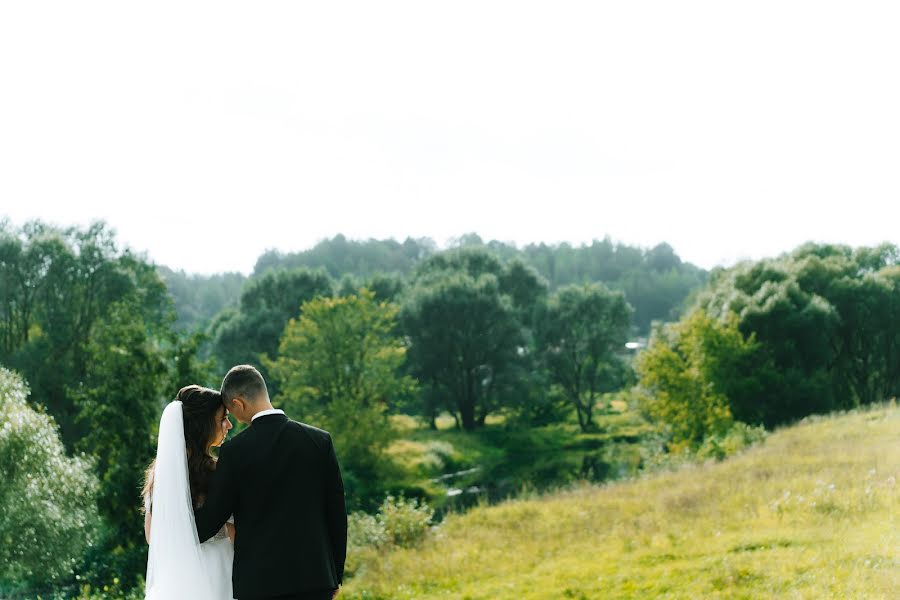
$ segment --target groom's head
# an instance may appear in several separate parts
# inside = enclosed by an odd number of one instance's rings
[[[242,423],[249,423],[254,414],[270,406],[270,402],[266,384],[262,376],[257,369],[250,365],[237,365],[229,370],[224,379],[221,388],[221,393],[224,404],[233,415]]]

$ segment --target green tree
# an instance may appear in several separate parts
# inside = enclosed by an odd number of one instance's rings
[[[243,274],[233,272],[210,275],[188,274],[181,270],[175,271],[163,266],[157,266],[158,273],[165,283],[169,294],[172,298],[177,317],[175,323],[175,328],[180,331],[193,332],[207,329],[215,317],[226,308],[237,307],[240,297],[241,290],[247,278]]]
[[[107,318],[114,305],[126,301],[154,335],[167,336],[172,317],[172,307],[164,285],[153,266],[129,252],[118,250],[113,233],[101,222],[84,229],[74,228],[60,229],[38,222],[31,222],[17,230],[0,223],[0,315],[0,361],[21,372],[30,383],[34,394],[59,424],[63,440],[70,449],[87,431],[76,422],[77,409],[67,391],[70,384],[85,377],[90,364],[87,348],[95,324]]]
[[[330,431],[341,456],[342,467],[350,474],[350,480],[359,482],[363,489],[356,490],[358,495],[368,495],[388,466],[384,451],[393,434],[387,416],[387,405],[396,397],[415,393],[415,381],[401,373],[407,349],[394,332],[398,306],[377,300],[371,291],[364,289],[357,294],[334,298],[319,298],[303,303],[300,319],[290,319],[281,340],[278,359],[265,361],[281,391],[275,401],[291,412]]]
[[[709,287],[698,296],[697,306],[720,319],[733,312],[738,315],[740,329],[746,337],[754,333],[766,356],[758,371],[759,398],[755,417],[769,427],[811,414],[879,401],[892,396],[900,386],[897,328],[893,325],[899,319],[897,271],[900,251],[893,245],[856,249],[838,245],[807,244],[784,256],[713,272]]]
[[[754,359],[759,347],[753,337],[745,338],[738,326],[738,318],[733,314],[722,322],[697,309],[680,322],[659,328],[655,331],[648,348],[638,356],[636,367],[643,392],[641,406],[645,413],[667,429],[671,437],[671,447],[677,451],[689,448],[696,449],[708,436],[723,435],[733,423],[734,418],[730,403],[729,392],[753,386],[741,380],[754,377],[744,369]]]
[[[368,278],[377,272],[394,272],[406,277],[418,278],[423,271],[435,266],[440,270],[458,270],[451,256],[472,252],[477,256],[491,255],[498,265],[518,260],[534,269],[555,289],[566,285],[601,282],[611,288],[624,291],[629,304],[634,307],[633,324],[640,333],[648,333],[652,320],[672,320],[680,315],[691,293],[705,283],[707,272],[681,260],[672,247],[665,243],[646,249],[615,243],[608,238],[577,246],[565,243],[554,245],[530,244],[522,248],[495,240],[485,241],[475,233],[467,233],[452,241],[450,252],[439,252],[431,239],[381,240],[352,241],[341,235],[319,243],[313,249],[285,255],[272,250],[259,258],[255,270],[255,277],[271,269],[299,267],[325,268],[335,280],[349,275],[354,280],[347,291],[352,291],[363,285],[375,290]],[[519,305],[514,291],[501,281],[501,287]],[[464,269],[475,278],[486,272],[474,265],[475,270]],[[500,278],[500,269],[488,271]]]
[[[613,292],[600,284],[563,287],[549,299],[538,320],[538,332],[539,346],[553,382],[561,387],[571,405],[575,408],[582,432],[594,429],[593,410],[600,394],[611,390],[617,383],[615,374],[622,369],[621,355],[624,349],[630,322],[631,309],[621,292]]]
[[[267,379],[271,379],[262,355],[274,359],[278,356],[279,341],[289,320],[298,316],[301,305],[305,302],[321,296],[327,297],[333,295],[333,280],[322,270],[313,271],[307,268],[297,268],[289,270],[273,270],[249,281],[242,291],[238,310],[229,311],[215,320],[212,330],[213,351],[223,371],[235,365],[248,363],[262,365],[261,371]],[[277,379],[270,391],[273,397],[279,392]]]
[[[67,456],[53,418],[41,411],[31,408],[26,401],[28,390],[21,378],[8,370],[0,368],[0,513],[0,594],[32,587],[42,587],[71,577],[74,568],[80,561],[85,549],[95,541],[98,519],[95,500],[98,484],[89,459],[83,455]]]
[[[472,430],[484,423],[488,414],[498,408],[505,389],[517,384],[509,376],[525,347],[525,338],[510,297],[501,292],[497,277],[488,271],[476,278],[468,273],[443,271],[425,277],[408,293],[401,317],[404,331],[411,341],[410,354],[415,373],[427,390],[429,402],[443,401],[465,430]],[[426,406],[427,415],[433,417],[437,407],[432,404]]]
[[[131,305],[123,303],[114,306],[104,321],[96,323],[86,350],[89,368],[84,379],[72,386],[71,393],[79,410],[78,419],[87,432],[78,442],[77,447],[94,457],[101,484],[98,504],[105,521],[105,537],[101,545],[106,556],[95,557],[103,564],[94,566],[95,576],[107,581],[116,576],[129,577],[139,574],[146,563],[146,545],[139,524],[142,520],[139,494],[144,470],[154,456],[157,424],[164,398],[174,395],[168,362],[169,357],[148,333],[146,325]]]
[[[378,272],[368,277],[358,277],[351,274],[345,274],[338,287],[338,295],[343,296],[355,294],[362,288],[366,288],[374,293],[376,299],[380,301],[397,302],[406,286],[403,276],[396,273],[387,274]]]

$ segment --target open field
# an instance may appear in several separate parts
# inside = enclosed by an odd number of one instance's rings
[[[900,487],[900,412],[895,403],[848,414],[814,418],[773,434],[762,444],[724,462],[690,466],[636,480],[600,486],[583,486],[546,496],[514,500],[450,516],[419,548],[380,553],[364,550],[351,557],[349,567],[356,572],[341,595],[348,600],[455,598],[461,599],[628,598],[890,598],[900,587]]]

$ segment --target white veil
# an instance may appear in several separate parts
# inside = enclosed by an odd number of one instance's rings
[[[167,405],[161,418],[153,483],[150,539],[147,569],[145,598],[156,600],[206,600],[212,598],[210,583],[205,569],[196,528],[190,489],[183,421],[183,409],[181,401],[173,401]]]

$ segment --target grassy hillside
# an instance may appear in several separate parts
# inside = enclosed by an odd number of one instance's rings
[[[449,517],[419,548],[381,553],[370,550],[358,551],[347,566],[356,572],[341,596],[349,600],[456,598],[460,599],[629,598],[889,598],[900,588],[900,410],[893,404],[850,414],[813,419],[773,434],[762,444],[726,462],[692,466],[638,480],[602,486],[586,486],[544,497],[511,501]]]

